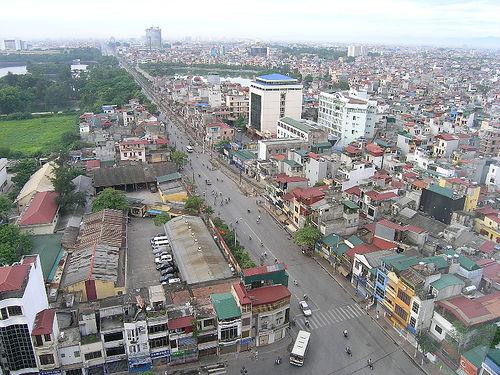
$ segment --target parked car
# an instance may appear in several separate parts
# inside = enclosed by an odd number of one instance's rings
[[[156,264],[156,269],[160,271],[173,266],[173,263],[171,262],[161,262]]]
[[[171,261],[173,260],[172,255],[168,254],[164,254],[160,256],[161,261]]]
[[[180,283],[181,281],[181,279],[179,278],[172,278],[168,280],[168,284]]]
[[[166,274],[161,276],[160,278],[160,282],[164,282],[167,281],[167,283],[169,279],[175,278],[174,274],[170,273],[171,274]]]
[[[171,266],[166,268],[162,270],[161,269],[161,274],[162,276],[168,274],[169,274],[174,272],[174,268]]]
[[[206,179],[205,183],[206,181],[206,185],[211,185],[212,183],[210,179]]]
[[[304,316],[307,317],[311,316],[312,314],[312,312],[306,301],[300,301],[299,304],[300,307]]]

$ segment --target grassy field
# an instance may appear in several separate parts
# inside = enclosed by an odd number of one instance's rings
[[[32,155],[40,151],[45,153],[57,149],[62,134],[71,131],[77,131],[74,115],[61,115],[43,118],[36,118],[25,120],[0,121],[0,147],[4,147],[9,148],[11,152],[19,151],[27,155]]]

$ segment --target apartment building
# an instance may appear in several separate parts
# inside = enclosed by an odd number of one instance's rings
[[[251,84],[250,89],[250,106],[248,128],[260,136],[268,138],[277,133],[277,124],[279,119],[286,116],[293,118],[300,119],[302,111],[302,92],[303,86],[294,78],[275,73],[257,77]]]
[[[362,138],[369,139],[373,137],[375,133],[375,126],[377,119],[377,102],[373,100],[369,100],[366,93],[358,92],[353,90],[349,92],[334,92],[336,93],[321,92],[319,96],[318,124],[326,129],[331,135],[338,145],[345,146],[357,139]]]
[[[225,96],[225,104],[229,111],[229,116],[236,119],[240,117],[248,118],[249,110],[249,98],[248,93],[244,94],[230,94]]]
[[[299,138],[310,143],[310,144],[326,142],[327,140],[327,134],[324,128],[320,127],[316,122],[309,120],[302,119],[300,120],[289,117],[284,117],[279,119],[277,126],[277,138]]]
[[[37,362],[41,359],[36,357],[33,343],[30,335],[35,327],[36,315],[48,308],[48,303],[39,256],[25,256],[18,265],[0,267],[0,350],[3,354],[0,358],[0,368],[3,373],[7,372],[14,375],[38,372]]]

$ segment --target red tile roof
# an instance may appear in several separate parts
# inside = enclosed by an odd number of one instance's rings
[[[251,304],[251,301],[244,286],[240,283],[233,283],[233,288],[238,298],[240,305],[244,305]]]
[[[370,143],[366,145],[366,151],[372,155],[375,156],[382,156],[384,153],[383,149],[381,147],[374,143]]]
[[[361,153],[361,149],[358,148],[352,145],[349,145],[345,147],[344,152],[346,153],[353,154],[357,154]]]
[[[500,224],[500,219],[498,215],[499,214],[489,214],[487,215],[486,215],[489,219],[497,223],[498,224]]]
[[[373,237],[372,244],[374,246],[381,250],[387,250],[392,249],[397,247],[398,246],[394,243],[378,237]]]
[[[101,164],[100,160],[96,159],[92,160],[87,160],[86,163],[86,170],[89,171],[95,169],[100,168],[100,164]]]
[[[483,268],[483,278],[487,279],[492,283],[499,283],[500,281],[500,263],[493,259],[481,259],[477,261],[476,260],[476,264],[482,268]]]
[[[139,139],[141,140],[128,140],[120,142],[120,145],[132,146],[135,145],[144,145],[149,144],[149,141],[144,139]]]
[[[398,196],[396,193],[391,191],[387,192],[381,192],[381,193],[374,191],[369,191],[364,194],[367,195],[373,201],[383,201],[387,200],[392,199]]]
[[[168,320],[167,325],[169,330],[179,329],[189,327],[193,326],[192,325],[193,317],[189,315],[190,316],[186,316],[170,320]]]
[[[361,196],[361,188],[360,190],[359,186],[354,186],[350,188],[345,190],[345,193],[358,196],[358,197]]]
[[[284,269],[286,269],[286,265],[282,263],[266,266],[260,266],[249,268],[243,270],[243,274],[245,277],[264,274],[274,272],[281,271]]]
[[[284,173],[280,174],[279,174],[275,177],[275,181],[279,183],[298,182],[306,182],[309,180],[308,179],[304,177],[294,176],[289,176]]]
[[[23,212],[18,222],[20,226],[34,225],[49,224],[53,221],[58,209],[58,205],[56,200],[58,193],[51,191],[44,192],[37,192],[27,207]]]
[[[459,139],[451,134],[447,133],[443,133],[438,135],[435,137],[443,140],[448,141],[458,140]]]
[[[496,243],[492,241],[486,241],[479,247],[479,251],[486,254],[494,252],[495,250]]]
[[[354,258],[355,254],[365,254],[380,250],[378,248],[370,244],[365,244],[363,243],[352,248],[347,251],[346,254],[349,257]]]
[[[29,275],[30,265],[24,263],[20,265],[8,266],[0,267],[0,292],[16,291],[22,288],[25,280]]]
[[[248,295],[251,301],[253,306],[257,306],[265,304],[273,303],[290,297],[291,295],[290,291],[286,287],[282,285],[272,285],[272,286],[256,288],[248,291]]]
[[[36,316],[32,333],[32,335],[39,335],[50,334],[52,333],[53,325],[55,314],[55,309],[46,309],[39,312]]]
[[[318,187],[300,188],[295,188],[292,192],[292,194],[298,199],[322,198],[325,194],[325,190],[328,190],[329,186],[316,186]]]
[[[274,159],[280,161],[285,160],[287,157],[287,155],[283,154],[275,154],[270,156],[270,159]]]
[[[491,321],[497,320],[500,315],[500,292],[497,292],[473,299],[470,299],[464,296],[459,296],[451,298],[447,300],[443,300],[435,302],[453,315],[468,327]]]

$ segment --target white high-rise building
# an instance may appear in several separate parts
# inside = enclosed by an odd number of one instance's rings
[[[350,57],[354,57],[361,56],[365,55],[365,50],[363,46],[350,45],[349,47],[348,45],[348,52],[347,56]]]
[[[37,314],[48,308],[48,303],[40,260],[38,255],[24,257],[20,263],[9,266],[0,267],[0,350],[2,354],[0,358],[0,373],[8,373],[15,375],[39,372],[34,346],[31,335],[34,328]]]
[[[161,29],[158,27],[151,27],[145,30],[146,34],[146,47],[150,49],[161,49],[162,45],[162,40]]]
[[[327,130],[337,145],[344,146],[359,138],[363,137],[369,139],[374,136],[375,126],[377,119],[376,113],[377,103],[376,101],[368,99],[366,92],[357,92],[353,90],[351,91],[330,93],[324,92],[320,93],[319,99],[318,124]]]
[[[286,116],[295,119],[300,119],[302,111],[302,91],[303,87],[296,79],[280,74],[271,74],[258,77],[251,83],[250,90],[250,108],[248,128],[254,131],[259,135],[265,137],[269,137],[277,132],[277,124],[279,119]]]

